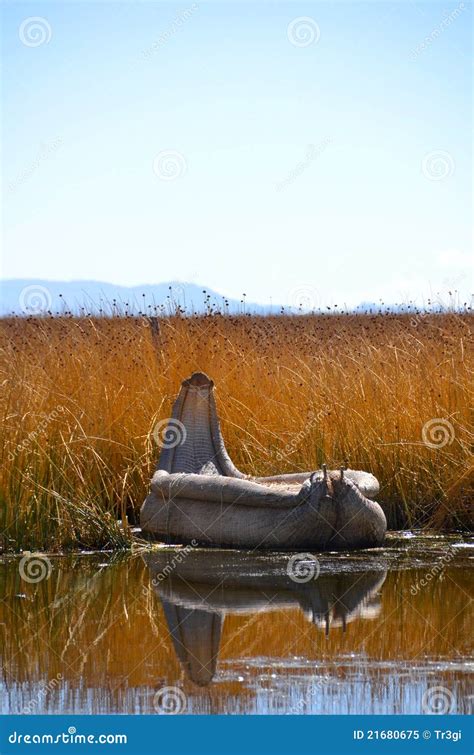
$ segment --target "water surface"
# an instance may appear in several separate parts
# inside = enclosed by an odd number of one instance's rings
[[[0,563],[0,617],[2,668],[0,683],[0,713],[158,713],[175,710],[191,713],[418,713],[438,709],[453,713],[471,713],[472,691],[470,685],[471,659],[473,542],[459,536],[443,537],[398,533],[387,538],[387,547],[348,554],[316,554],[317,560],[306,558],[296,582],[288,566],[290,555],[165,547],[151,548],[127,557],[104,553],[50,558],[51,576],[35,584],[22,579],[18,558],[4,558]]]

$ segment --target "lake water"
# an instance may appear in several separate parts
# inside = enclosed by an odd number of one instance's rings
[[[127,556],[107,553],[49,557],[46,578],[36,582],[27,581],[19,557],[0,560],[1,713],[286,713],[299,714],[472,712],[472,583],[474,551],[473,539],[398,533],[388,536],[385,548],[348,554],[309,554],[302,559],[299,572],[289,565],[290,555],[165,547],[145,548]]]

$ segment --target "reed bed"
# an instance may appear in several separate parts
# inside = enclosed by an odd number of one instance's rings
[[[345,464],[372,471],[381,481],[380,499],[392,528],[431,526],[441,530],[472,527],[473,472],[472,447],[473,433],[469,415],[472,368],[472,316],[470,312],[349,314],[260,316],[215,314],[184,316],[178,308],[174,313],[151,318],[137,315],[119,316],[5,318],[0,321],[0,349],[2,434],[0,484],[0,548],[9,549],[127,548],[160,449],[152,433],[157,423],[168,417],[181,380],[196,370],[207,372],[214,380],[224,436],[232,459],[246,473],[264,475]]]

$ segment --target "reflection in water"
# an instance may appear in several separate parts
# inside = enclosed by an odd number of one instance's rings
[[[120,557],[103,554],[51,557],[51,577],[35,584],[26,583],[19,574],[19,559],[0,559],[0,713],[152,713],[155,693],[165,686],[179,687],[186,697],[188,713],[420,713],[425,692],[434,686],[446,687],[452,699],[452,712],[469,713],[468,661],[471,651],[472,617],[472,549],[459,538],[421,537],[389,538],[389,548],[366,552],[318,555],[321,571],[318,579],[296,584],[287,576],[288,555],[193,550],[185,557],[179,548],[148,549],[141,555]]]
[[[323,574],[302,583],[290,578],[285,569],[289,557],[272,561],[253,554],[237,554],[231,551],[195,551],[185,555],[180,563],[169,550],[144,555],[152,577],[152,584],[160,598],[175,650],[189,678],[201,687],[209,684],[215,675],[224,619],[227,614],[253,614],[301,608],[307,620],[329,633],[330,626],[341,626],[345,630],[347,623],[358,618],[374,618],[381,611],[377,593],[385,579],[386,571],[370,571],[358,573]]]

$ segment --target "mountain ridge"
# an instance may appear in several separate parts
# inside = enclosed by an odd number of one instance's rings
[[[1,279],[0,284],[0,316],[19,315],[33,315],[71,311],[75,314],[88,313],[92,314],[122,312],[154,314],[164,310],[171,311],[178,306],[189,312],[204,313],[211,308],[235,314],[249,311],[259,314],[263,314],[281,309],[276,304],[272,307],[253,302],[246,302],[245,294],[241,300],[222,295],[213,289],[200,284],[177,281],[167,281],[162,283],[127,286],[89,279],[66,281],[54,281],[47,279],[23,279]]]
[[[47,279],[0,279],[0,317],[71,313],[76,315],[93,314],[136,314],[157,315],[175,312],[178,307],[187,314],[201,314],[218,311],[228,314],[250,313],[259,315],[321,312],[321,310],[302,305],[293,307],[276,303],[267,305],[249,301],[244,293],[240,300],[225,296],[207,286],[181,281],[167,281],[162,283],[127,286],[89,279],[66,281],[54,281]],[[390,305],[366,300],[347,310],[355,314],[369,314],[386,309],[392,312],[411,313],[418,311],[444,311],[450,307],[455,310],[461,307],[446,306],[439,302],[429,302],[428,306],[418,306],[413,302],[403,305],[398,304]],[[325,306],[324,312],[341,313],[345,311]]]

